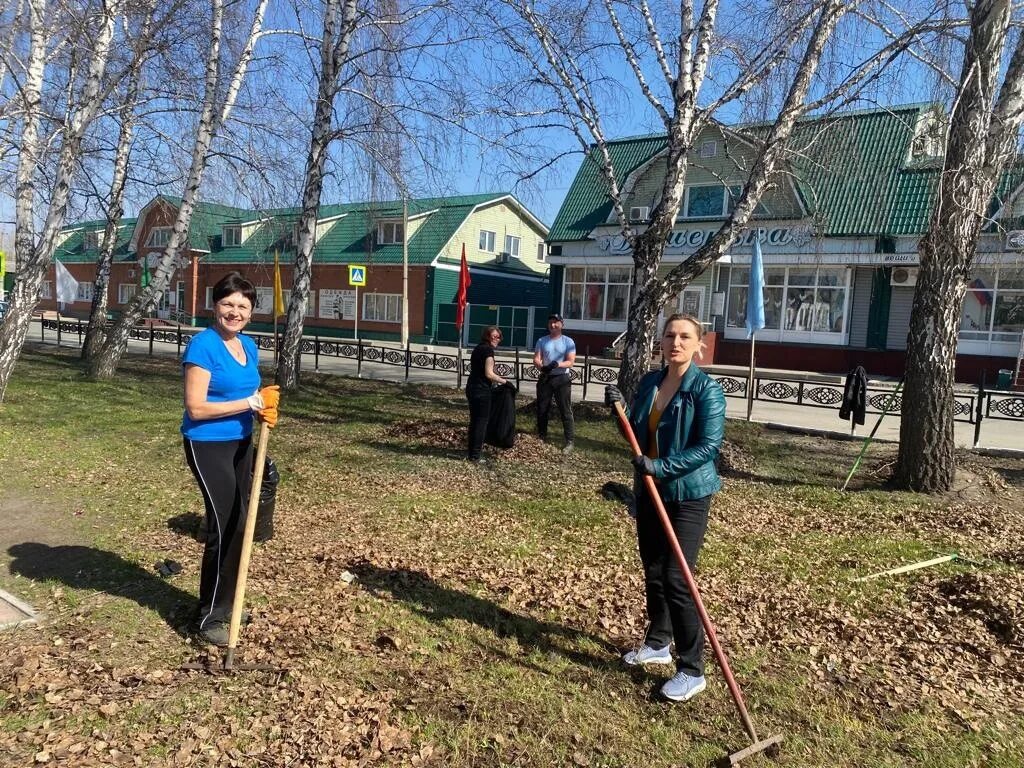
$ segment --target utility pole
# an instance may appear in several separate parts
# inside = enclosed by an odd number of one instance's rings
[[[403,193],[403,225],[402,248],[402,298],[401,313],[402,317],[401,326],[401,342],[403,347],[407,347],[409,340],[408,284],[408,227],[409,223],[408,200],[408,195]]]

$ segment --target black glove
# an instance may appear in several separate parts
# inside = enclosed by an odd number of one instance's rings
[[[615,403],[620,403],[625,410],[626,406],[626,402],[621,392],[617,386],[613,385],[608,385],[605,389],[605,405],[609,407],[614,407]]]
[[[646,456],[641,455],[639,456],[635,456],[632,460],[634,467],[642,474],[655,476],[656,472],[653,460]]]
[[[552,371],[558,366],[558,361],[554,362],[551,362],[541,367],[540,371],[544,374],[548,374]]]

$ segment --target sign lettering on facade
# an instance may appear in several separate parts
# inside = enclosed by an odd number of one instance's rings
[[[915,252],[913,253],[899,253],[893,254],[891,253],[883,254],[883,264],[887,265],[906,264],[918,264],[919,260],[919,255]]]
[[[774,226],[742,230],[729,244],[729,248],[738,248],[751,247],[758,236],[762,245],[768,247],[787,247],[795,249],[805,249],[816,237],[813,226],[809,224]],[[707,243],[716,233],[717,229],[686,228],[673,230],[666,238],[666,253],[677,253],[698,249]],[[627,240],[620,235],[614,235],[600,238],[597,243],[602,250],[612,254],[627,254],[632,251]]]

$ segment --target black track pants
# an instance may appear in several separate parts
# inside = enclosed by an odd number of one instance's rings
[[[470,420],[468,436],[468,459],[473,460],[479,459],[485,439],[490,414],[492,397],[490,385],[485,384],[470,383],[466,389],[466,396],[469,404],[470,414]]]
[[[251,479],[253,456],[251,436],[241,440],[210,442],[183,440],[186,460],[196,479],[205,502],[207,521],[207,534],[202,561],[199,595],[199,627],[203,628],[213,623],[229,621],[235,592]]]
[[[571,379],[569,374],[562,374],[553,376],[549,375],[540,377],[537,384],[537,422],[538,436],[543,439],[547,438],[549,416],[552,398],[554,399],[563,425],[564,435],[566,442],[574,441],[574,422],[571,404]]]
[[[637,500],[637,531],[640,554],[644,569],[647,607],[649,622],[645,642],[650,648],[661,649],[675,641],[678,670],[692,676],[703,675],[704,630],[674,553],[668,542],[664,529],[645,488]],[[703,498],[664,504],[690,571],[696,572],[698,555],[705,536],[711,499],[710,495]]]

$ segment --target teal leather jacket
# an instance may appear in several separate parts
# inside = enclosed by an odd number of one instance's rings
[[[680,501],[701,498],[721,490],[721,481],[715,466],[724,434],[726,404],[722,387],[692,363],[682,378],[679,388],[662,414],[657,429],[658,459],[653,460],[655,471],[654,477],[664,501]],[[659,386],[668,371],[663,370],[646,374],[640,383],[629,414],[630,422],[641,449],[646,453],[649,439],[648,425],[649,417]],[[642,480],[638,473],[635,492],[643,494]]]

